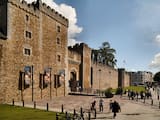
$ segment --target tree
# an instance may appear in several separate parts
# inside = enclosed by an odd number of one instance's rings
[[[111,48],[109,42],[103,42],[101,47],[100,48],[100,54],[102,55],[103,61],[105,64],[113,67],[116,65],[116,61],[114,53],[115,54],[116,53],[115,49]]]
[[[116,53],[115,49],[111,48],[109,42],[103,42],[101,47],[99,48],[101,49],[96,50],[92,50],[92,60],[97,62],[100,63],[113,67],[116,65],[117,60],[115,58],[115,53]]]
[[[159,72],[155,74],[153,78],[154,81],[160,82],[160,72]]]

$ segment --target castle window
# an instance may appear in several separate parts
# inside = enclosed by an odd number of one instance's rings
[[[29,21],[29,17],[30,16],[26,15],[26,21]]]
[[[30,56],[31,54],[31,49],[27,48],[24,48],[24,54]]]
[[[57,38],[57,44],[60,44],[60,38]]]
[[[57,28],[57,32],[61,32],[61,28],[58,24]]]
[[[31,38],[32,37],[32,33],[28,31],[26,31],[26,34],[25,34],[27,38]]]
[[[61,60],[61,56],[59,55],[57,55],[57,61],[60,62]]]

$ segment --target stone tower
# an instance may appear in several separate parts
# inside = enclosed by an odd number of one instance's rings
[[[41,99],[52,99],[52,96],[59,95],[65,95],[65,83],[60,81],[58,88],[55,88],[55,76],[59,74],[61,70],[62,71],[67,71],[67,48],[68,20],[63,16],[53,9],[48,6],[40,0],[29,4],[23,0],[1,0],[0,3],[0,77],[0,102],[6,102],[10,101],[14,98],[16,102],[20,100],[31,101]],[[41,89],[40,84],[40,75],[43,74],[45,79],[49,78],[48,87]],[[26,77],[27,72],[31,72],[27,74],[29,78],[24,78],[25,83],[28,79],[29,86],[26,88],[20,89],[19,86],[21,82],[24,87],[24,81],[20,82],[20,78],[23,78],[21,72],[25,74]]]

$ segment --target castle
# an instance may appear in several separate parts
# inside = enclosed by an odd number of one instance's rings
[[[89,90],[98,89],[103,90],[109,87],[116,88],[119,86],[129,86],[129,76],[124,69],[117,70],[108,66],[104,66],[98,63],[94,63],[91,59],[91,49],[85,43],[77,44],[72,47],[67,47],[68,24],[68,20],[62,15],[52,9],[40,0],[36,0],[38,1],[28,4],[24,1],[16,0],[1,0],[0,3],[0,71],[0,102],[9,102],[13,99],[16,101],[26,100],[27,101],[33,101],[41,99],[52,99],[53,96],[63,96],[67,95],[70,91]]]

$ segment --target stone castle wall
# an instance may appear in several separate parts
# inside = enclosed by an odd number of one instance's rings
[[[118,71],[116,69],[100,64],[96,63],[92,63],[93,75],[93,80],[92,84],[93,82],[92,88],[97,89],[104,90],[111,87],[112,88],[117,88],[118,86]]]
[[[130,86],[130,77],[129,73],[125,72],[124,77],[124,87],[126,87]]]
[[[108,88],[112,88],[114,89],[120,87],[126,87],[130,86],[130,77],[128,73],[124,71],[122,74],[124,74],[121,76],[123,76],[122,78],[118,78],[119,74],[120,74],[117,69],[115,69],[111,67],[107,66],[97,63],[92,63],[92,71],[93,69],[92,76],[92,87],[93,89],[104,90]],[[120,86],[118,85],[119,81],[121,85]]]
[[[0,102],[11,102],[13,98],[16,101],[24,100],[27,101],[34,101],[42,99],[52,99],[53,96],[63,96],[67,94],[69,90],[69,81],[71,78],[71,73],[74,72],[76,77],[75,80],[78,81],[81,87],[86,89],[90,88],[103,90],[110,87],[114,88],[118,88],[118,71],[113,68],[99,64],[92,63],[91,58],[91,49],[87,45],[83,43],[75,45],[72,49],[67,48],[67,42],[68,20],[60,14],[39,0],[31,4],[28,4],[24,1],[20,2],[20,0],[4,0],[7,4],[7,15],[8,13],[7,23],[7,39],[0,39],[0,91]],[[24,71],[25,66],[33,66],[33,72],[30,87],[24,90],[18,90],[19,83],[20,71]],[[40,74],[43,74],[46,68],[48,68],[52,71],[50,72],[51,76],[50,83],[45,89],[40,89]],[[64,70],[64,80],[60,81],[60,85],[55,89],[55,76],[60,74]],[[128,85],[129,79],[128,74],[125,74],[124,80],[126,80],[123,84]],[[30,49],[30,55],[25,55],[25,48]],[[0,28],[6,27],[0,24]],[[29,33],[29,36],[25,35]]]
[[[81,62],[82,66],[81,65],[82,69],[81,70],[83,78],[82,79],[83,83],[82,81],[83,87],[84,88],[91,88],[90,79],[91,81],[91,48],[87,47],[89,46],[85,44],[81,44],[82,48],[82,53],[83,51],[82,58],[82,64]]]
[[[3,67],[5,66],[6,62],[4,61],[5,57],[6,44],[5,44],[4,40],[0,39],[0,77],[1,75],[0,80],[0,89],[1,87],[0,92],[0,102],[5,102],[4,96],[6,95],[7,82],[6,79],[6,73],[2,71],[7,68]],[[5,77],[2,77],[3,76]]]
[[[3,76],[0,81],[1,83],[5,83],[5,88],[0,91],[0,95],[4,94],[3,99],[6,102],[10,101],[15,98],[15,101],[24,99],[26,101],[41,99],[49,99],[53,96],[60,95],[64,95],[64,84],[59,87],[60,88],[54,89],[54,75],[59,73],[62,70],[67,68],[66,64],[67,52],[67,34],[68,20],[61,15],[56,12],[43,4],[40,4],[40,9],[36,8],[33,4],[29,5],[24,2],[19,2],[19,0],[8,0],[8,33],[7,40],[2,40],[0,45],[3,45],[2,53],[3,57],[1,59],[1,76]],[[24,70],[24,66],[33,66],[33,90],[32,85],[28,88],[23,91],[18,90],[19,78],[19,72]],[[51,73],[52,77],[51,78],[51,84],[46,88],[41,91],[39,87],[39,74],[44,72],[44,68],[52,68]],[[30,56],[24,55],[24,48],[29,48],[31,51]],[[26,37],[26,31],[29,31],[31,34],[31,38]],[[57,26],[60,26],[60,30],[61,31],[57,32]],[[57,36],[60,40],[60,44],[59,42],[57,46]],[[28,20],[26,20],[26,15],[28,16]],[[58,60],[58,56],[60,56],[60,60]]]
[[[81,54],[76,51],[71,47],[69,47],[68,50],[68,74],[67,72],[68,76],[68,80],[66,81],[70,81],[72,79],[71,76],[72,78],[71,72],[75,73],[76,76],[75,81],[78,81],[80,78],[80,70],[81,58]],[[68,82],[68,91],[71,91],[70,87],[71,87]]]

